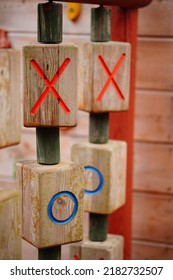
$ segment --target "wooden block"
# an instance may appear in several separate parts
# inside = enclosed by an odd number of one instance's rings
[[[78,85],[79,103],[79,109],[90,112],[101,112],[120,111],[124,111],[128,110],[129,104],[129,84],[130,62],[130,44],[117,42],[97,43],[84,43],[79,46],[79,67],[78,72],[80,73],[80,77]]]
[[[24,125],[31,127],[44,127],[49,126],[53,127],[66,126],[64,127],[72,126],[76,126],[77,122],[77,47],[73,44],[39,44],[37,45],[25,46],[23,51],[24,55]]]
[[[92,193],[85,193],[84,206],[84,210],[92,213],[105,214],[109,214],[111,213],[120,207],[125,204],[125,194],[126,190],[125,186],[126,178],[126,143],[121,141],[110,141],[105,144],[93,144],[85,142],[78,144],[72,145],[71,157],[73,161],[85,167],[85,168],[86,182],[87,180],[85,191],[87,190]],[[90,166],[92,168],[86,168],[86,167]]]
[[[83,168],[72,162],[61,162],[56,165],[40,165],[36,162],[30,161],[17,163],[17,179],[18,183],[22,189],[23,195],[23,238],[38,248],[49,247],[82,240],[83,235],[83,223],[82,219],[83,213],[83,196],[84,176],[84,172]]]
[[[21,259],[21,201],[20,196],[18,191],[14,189],[2,188],[0,188],[0,260],[17,260]]]
[[[70,259],[73,260],[79,260],[77,259],[84,260],[122,260],[123,258],[124,244],[124,240],[122,236],[118,235],[114,235],[108,234],[108,237],[106,241],[100,242],[92,242],[87,237],[84,241],[76,243],[70,245]]]
[[[21,98],[20,94],[21,92],[20,81],[20,56],[18,51],[10,49],[0,49],[0,148],[2,148],[20,143],[20,114],[21,116],[20,107]]]
[[[86,239],[85,237],[82,241],[73,243],[69,245],[69,259],[72,260],[81,260],[81,255],[82,245]]]

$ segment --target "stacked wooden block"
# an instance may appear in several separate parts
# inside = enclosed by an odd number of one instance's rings
[[[74,127],[77,123],[77,47],[73,44],[62,44],[62,4],[58,4],[50,1],[46,3],[38,5],[39,22],[38,31],[38,41],[42,43],[33,45],[25,46],[23,50],[24,60],[24,125],[27,127],[36,127],[37,141],[37,161],[25,161],[17,163],[17,175],[19,184],[23,194],[23,238],[30,243],[39,249],[39,259],[61,258],[60,245],[82,240],[83,236],[83,206],[84,168],[76,163],[69,161],[64,161],[60,159],[59,127]]]
[[[20,56],[18,51],[11,49],[0,49],[0,148],[3,148],[17,144],[20,142],[20,94],[21,90],[20,81]]]
[[[20,91],[21,93],[20,84],[20,59],[19,52],[12,49],[0,49],[0,149],[10,146],[18,144],[20,141]],[[12,260],[21,259],[21,199],[20,195],[19,190],[13,188],[9,186],[7,187],[2,185],[0,188],[0,260]]]
[[[17,190],[12,187],[8,188],[4,187],[0,189],[0,243],[0,260],[17,260],[21,259],[21,198],[18,190]]]
[[[86,111],[90,113],[90,121],[89,142],[76,144],[72,148],[72,160],[85,167],[86,180],[87,184],[85,191],[84,202],[84,207],[85,211],[89,212],[89,236],[81,242],[77,244],[71,245],[70,254],[71,259],[123,259],[123,237],[115,235],[107,235],[107,223],[108,215],[120,208],[125,202],[126,164],[127,148],[125,142],[109,140],[109,117],[108,113],[111,111],[123,111],[128,110],[129,98],[130,47],[129,43],[109,42],[110,34],[110,10],[102,7],[92,9],[91,26],[91,42],[83,44],[79,50],[79,70],[80,75],[79,88],[79,109]]]

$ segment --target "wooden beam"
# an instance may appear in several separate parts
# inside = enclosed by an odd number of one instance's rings
[[[73,0],[70,2],[90,4],[106,5],[117,6],[127,8],[138,8],[146,6],[152,2],[152,0]],[[61,0],[61,2],[69,2],[69,0]]]
[[[125,250],[124,255],[126,260],[131,258],[131,222],[132,214],[131,216],[132,200],[132,186],[133,164],[133,146],[134,116],[135,87],[135,77],[136,55],[136,47],[137,25],[137,9],[132,9],[130,10],[113,7],[112,10],[112,39],[118,41],[125,41],[131,43],[131,70],[130,93],[130,99],[129,110],[125,112],[120,112],[110,113],[110,139],[116,139],[123,140],[127,142],[128,149],[127,160],[126,200],[125,205],[109,216],[109,233],[119,234],[123,235],[125,239]]]

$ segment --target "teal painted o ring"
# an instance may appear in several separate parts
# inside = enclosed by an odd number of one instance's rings
[[[84,167],[86,171],[87,170],[94,172],[95,173],[96,173],[99,179],[99,183],[98,187],[94,190],[93,191],[85,190],[84,191],[85,194],[90,195],[95,195],[99,193],[102,189],[104,184],[104,180],[103,176],[100,171],[96,168],[92,166],[86,166]]]
[[[78,202],[76,196],[72,193],[68,191],[62,191],[58,193],[53,196],[48,205],[48,207],[47,211],[49,219],[55,224],[62,225],[64,225],[68,223],[73,220],[78,210]],[[60,197],[61,196],[65,196],[63,195],[70,197],[74,203],[74,207],[72,213],[67,219],[61,220],[56,219],[53,215],[52,210],[53,205],[56,199]]]

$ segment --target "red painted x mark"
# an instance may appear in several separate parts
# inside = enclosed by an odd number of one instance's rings
[[[96,100],[100,102],[103,97],[103,96],[108,88],[111,82],[117,92],[120,99],[124,100],[125,99],[122,93],[114,79],[114,77],[115,75],[122,63],[125,58],[126,55],[123,53],[116,64],[112,72],[112,74],[109,70],[101,55],[98,56],[98,58],[100,62],[103,67],[103,68],[108,75],[109,77]]]
[[[37,112],[39,108],[47,96],[49,92],[52,92],[53,95],[58,102],[61,106],[62,108],[67,114],[71,112],[70,111],[68,107],[67,107],[65,103],[62,99],[59,94],[54,87],[54,86],[56,82],[62,74],[66,68],[70,61],[70,58],[66,58],[63,63],[55,74],[51,81],[48,79],[38,64],[34,59],[31,60],[31,64],[38,74],[45,84],[46,85],[46,89],[43,92],[39,98],[36,102],[31,110],[31,115],[35,115]]]

